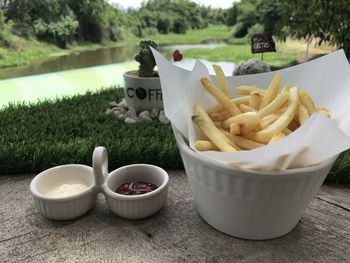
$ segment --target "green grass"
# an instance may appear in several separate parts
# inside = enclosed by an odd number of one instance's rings
[[[129,125],[117,121],[104,113],[110,101],[121,99],[123,93],[121,89],[112,88],[96,93],[62,99],[55,102],[45,101],[35,105],[13,105],[8,107],[0,112],[1,133],[0,140],[0,174],[12,174],[35,173],[53,166],[70,163],[77,163],[91,165],[91,158],[94,147],[99,145],[104,146],[108,149],[110,170],[114,169],[123,165],[134,163],[151,163],[168,169],[183,168],[182,163],[170,125],[166,125],[158,123]],[[350,183],[350,150],[340,155],[326,181],[330,183]]]
[[[42,42],[32,40],[28,41],[22,40],[19,38],[17,43],[18,47],[13,49],[5,49],[0,47],[0,67],[4,67],[17,66],[29,63],[33,61],[44,59],[54,55],[60,55],[60,49],[53,45]]]
[[[207,28],[196,30],[189,30],[184,34],[177,34],[171,33],[166,35],[162,34],[154,35],[156,36],[151,36],[152,39],[161,45],[184,44],[198,44],[203,43],[223,41],[227,41],[230,37],[232,35],[231,30],[229,27],[222,25],[212,25]]]
[[[182,164],[170,126],[158,123],[128,125],[117,121],[110,116],[105,115],[105,111],[110,101],[119,100],[123,93],[123,89],[109,89],[100,93],[88,94],[83,96],[63,99],[55,102],[45,101],[34,106],[18,105],[13,105],[0,112],[1,133],[0,140],[0,174],[12,174],[35,173],[56,165],[71,163],[77,163],[91,165],[91,158],[94,147],[101,145],[107,148],[109,155],[109,168],[113,169],[131,163],[151,163],[166,168],[181,168]]]
[[[197,48],[193,49],[188,49],[183,51],[184,57],[188,57],[202,59],[206,59],[212,61],[229,61],[237,63],[243,61],[247,60],[252,58],[261,59],[261,54],[252,54],[250,44],[242,44],[240,45],[229,45],[216,48],[208,49],[201,49]],[[269,65],[275,68],[284,67],[297,64],[298,60],[299,53],[293,49],[286,49],[283,44],[278,43],[276,48],[278,52],[274,53],[265,53],[263,58]]]

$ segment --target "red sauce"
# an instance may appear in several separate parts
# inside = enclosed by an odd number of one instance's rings
[[[147,193],[153,191],[158,188],[158,186],[154,184],[146,182],[142,182],[138,181],[140,182],[132,182],[121,184],[115,191],[116,193],[126,195],[139,195]]]

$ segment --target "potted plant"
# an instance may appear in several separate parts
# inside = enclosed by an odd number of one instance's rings
[[[139,63],[139,69],[137,70],[129,71],[124,73],[124,90],[125,98],[128,104],[128,106],[133,108],[137,112],[144,110],[150,110],[154,108],[161,109],[163,108],[163,102],[160,81],[157,71],[153,71],[156,64],[155,60],[150,48],[151,47],[158,50],[158,45],[154,41],[148,40],[144,40],[139,42],[139,53],[135,56],[135,60]]]

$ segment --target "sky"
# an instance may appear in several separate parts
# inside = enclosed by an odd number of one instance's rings
[[[192,1],[202,5],[215,7],[218,8],[226,8],[224,9],[231,7],[233,2],[236,2],[233,0],[192,0]],[[108,0],[108,2],[112,3],[116,3],[120,4],[123,8],[133,7],[135,8],[140,7],[142,0]]]

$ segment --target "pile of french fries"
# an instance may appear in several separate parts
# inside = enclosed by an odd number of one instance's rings
[[[208,78],[202,78],[201,82],[206,91],[217,100],[219,104],[206,110],[197,103],[193,106],[195,115],[192,116],[192,121],[201,129],[208,139],[206,140],[196,140],[195,145],[196,149],[200,151],[214,151],[231,152],[241,150],[251,150],[277,141],[290,134],[303,124],[314,112],[321,112],[330,118],[330,113],[327,108],[316,106],[307,91],[294,86],[285,85],[279,94],[281,83],[281,75],[277,72],[266,90],[260,88],[256,86],[240,86],[236,88],[236,92],[240,97],[232,98],[229,91],[225,76],[220,66],[214,64],[213,66],[217,79],[218,87],[211,82]]]

